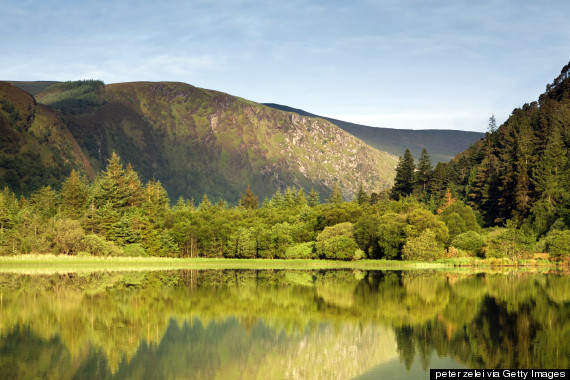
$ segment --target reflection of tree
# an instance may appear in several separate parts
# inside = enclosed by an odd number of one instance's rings
[[[570,364],[570,302],[555,302],[564,298],[564,294],[551,295],[553,287],[558,287],[563,294],[570,281],[569,277],[555,276],[520,275],[518,276],[488,275],[484,277],[469,277],[454,284],[450,300],[445,310],[435,319],[424,324],[409,325],[396,328],[396,337],[407,336],[409,340],[397,339],[400,356],[405,363],[411,362],[417,350],[423,365],[422,352],[429,354],[433,348],[440,355],[449,355],[473,368],[567,368]],[[469,295],[468,288],[479,288]]]
[[[194,271],[106,273],[30,276],[0,275],[2,298],[0,309],[0,344],[7,345],[15,326],[29,326],[29,335],[42,342],[47,356],[51,345],[70,354],[60,354],[80,361],[77,368],[87,371],[96,368],[109,368],[109,374],[127,371],[130,378],[136,378],[141,365],[150,361],[151,355],[165,355],[164,364],[178,356],[172,352],[184,351],[184,361],[197,366],[204,364],[203,377],[208,378],[210,365],[220,369],[222,358],[232,357],[239,361],[257,358],[255,363],[275,363],[298,348],[303,340],[342,358],[352,355],[347,348],[359,333],[354,326],[391,326],[396,336],[360,338],[359,355],[375,358],[386,357],[374,345],[381,341],[395,339],[401,361],[409,368],[415,358],[427,369],[434,350],[440,355],[452,356],[472,368],[567,368],[570,364],[570,278],[562,276],[525,274],[511,275],[476,275],[439,273],[432,271],[403,272],[218,270],[214,271]],[[290,361],[291,368],[309,368],[311,363],[332,363],[319,360],[318,351],[308,351],[296,361]],[[331,333],[319,329],[322,323],[332,326]],[[173,338],[179,334],[186,338],[186,344]],[[304,335],[308,330],[317,334],[308,338]],[[253,340],[264,343],[260,346],[253,345]],[[3,356],[0,360],[7,364],[8,357]],[[207,342],[219,342],[209,348]]]

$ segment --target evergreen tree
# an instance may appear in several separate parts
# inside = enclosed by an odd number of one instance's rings
[[[122,212],[130,206],[139,206],[142,196],[142,186],[138,177],[130,165],[125,170],[120,162],[119,156],[113,153],[104,172],[101,177],[97,179],[94,185],[94,190],[93,199],[96,206],[101,207],[106,204],[111,208],[117,211]]]
[[[358,191],[356,196],[356,200],[358,204],[362,206],[362,205],[369,204],[370,202],[370,196],[365,192],[363,184],[364,183],[360,182]]]
[[[538,199],[532,207],[532,212],[534,216],[534,225],[539,233],[545,233],[557,217],[557,210],[559,206],[566,203],[569,197],[569,182],[567,168],[568,160],[567,151],[563,143],[559,129],[555,129],[549,139],[545,150],[533,173],[532,181],[538,194]]]
[[[536,144],[536,140],[533,129],[530,125],[529,121],[525,118],[520,126],[517,138],[516,163],[516,173],[515,200],[516,206],[512,216],[519,220],[525,219],[528,215],[530,211],[533,190],[530,178],[531,167],[534,167],[535,157],[534,151]]]
[[[61,192],[60,192],[62,201],[63,211],[66,215],[72,218],[78,218],[82,213],[82,212],[87,205],[89,187],[84,177],[79,172],[74,169],[68,178],[63,182]]]
[[[318,205],[320,203],[318,191],[317,193],[312,187],[309,195],[308,204],[310,207],[314,207]]]
[[[400,197],[409,195],[413,192],[415,164],[414,160],[408,148],[405,151],[404,156],[400,158],[398,164],[396,168],[396,174],[393,188],[391,194],[392,199],[399,199]]]
[[[307,199],[306,199],[304,190],[301,188],[300,188],[297,193],[295,199],[295,205],[298,206],[306,206],[307,204]]]
[[[289,187],[287,187],[284,196],[284,205],[286,208],[290,208],[294,206],[295,204],[295,191]]]
[[[284,199],[283,195],[279,189],[278,189],[271,199],[270,201],[272,206],[273,207],[277,208],[281,208],[284,207]]]
[[[420,199],[425,199],[427,195],[428,188],[428,184],[431,178],[433,170],[430,157],[426,149],[424,148],[421,153],[418,163],[417,170],[415,174],[415,183],[416,193],[420,194]]]
[[[201,202],[198,207],[199,212],[200,211],[204,211],[210,209],[212,206],[212,204],[207,195],[208,194],[204,194]]]
[[[333,190],[329,199],[329,203],[334,204],[341,204],[344,200],[341,190],[338,184],[339,183],[335,183]]]
[[[257,209],[259,206],[259,201],[257,195],[255,195],[248,184],[245,194],[243,194],[240,201],[241,201],[241,205],[247,209]]]

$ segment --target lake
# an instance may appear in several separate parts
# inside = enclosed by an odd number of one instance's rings
[[[570,277],[555,271],[539,274],[514,271],[506,273],[454,273],[430,270],[389,271],[337,270],[178,270],[50,274],[26,274],[0,273],[0,378],[21,379],[378,379],[429,379],[429,368],[570,368]]]

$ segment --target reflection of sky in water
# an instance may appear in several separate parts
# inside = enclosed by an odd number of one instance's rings
[[[414,361],[408,369],[399,359],[392,360],[388,362],[380,364],[368,370],[361,375],[355,377],[355,380],[369,380],[388,379],[392,380],[423,379],[430,380],[430,373],[424,369],[419,358]],[[465,367],[451,358],[443,358],[437,357],[437,353],[433,353],[429,367],[431,369],[439,368],[448,369],[464,369]]]

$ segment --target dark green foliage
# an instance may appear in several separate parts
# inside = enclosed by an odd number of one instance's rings
[[[563,256],[570,256],[570,230],[552,230],[546,235],[545,242],[546,251],[552,256],[558,257]]]
[[[90,107],[99,106],[104,103],[104,82],[97,80],[82,80],[80,81],[71,81],[58,83],[48,87],[39,94],[37,96],[38,101],[69,114],[76,114],[84,112]]]
[[[561,75],[547,88],[547,92],[541,95],[538,102],[533,102],[516,109],[505,123],[498,128],[493,116],[489,121],[489,131],[483,139],[445,165],[437,166],[428,185],[432,197],[438,204],[443,188],[448,187],[462,200],[470,205],[481,217],[486,226],[503,226],[511,219],[516,226],[531,225],[535,234],[542,235],[548,232],[552,224],[559,218],[568,218],[570,206],[570,184],[569,165],[570,150],[570,79],[563,69]]]
[[[430,157],[426,149],[424,148],[421,153],[415,174],[415,179],[414,192],[418,197],[420,199],[426,199],[429,191],[428,185],[432,175],[433,169]]]
[[[530,252],[536,240],[526,222],[521,229],[509,220],[508,228],[489,233],[489,246],[483,246],[477,233],[480,229],[472,209],[453,197],[448,190],[441,213],[436,215],[412,196],[402,197],[397,201],[378,199],[375,203],[341,202],[309,205],[302,191],[288,187],[284,194],[279,191],[260,208],[233,207],[221,200],[214,205],[205,194],[198,207],[194,207],[194,200],[179,199],[175,207],[171,208],[168,194],[159,181],[148,181],[144,186],[131,166],[123,167],[118,156],[113,154],[105,171],[90,185],[76,170],[65,180],[61,192],[46,186],[19,201],[7,188],[0,192],[0,254],[43,252],[104,256],[135,255],[186,257],[271,258],[317,258],[341,260],[378,259],[397,259],[430,260],[441,257],[444,248],[450,241],[459,248],[477,254],[482,252],[488,257],[502,257],[519,258]],[[543,239],[542,244],[557,252],[564,248],[559,232],[552,232],[548,239]],[[565,231],[567,227],[564,216],[552,223],[552,230]]]
[[[365,191],[362,183],[360,183],[358,193],[357,191],[356,199],[357,203],[361,206],[370,203],[370,196]]]
[[[396,200],[403,196],[407,196],[412,194],[414,183],[414,175],[415,167],[414,160],[408,148],[406,150],[403,157],[400,157],[398,164],[396,168],[396,176],[394,180],[394,185],[391,194],[391,198]]]

